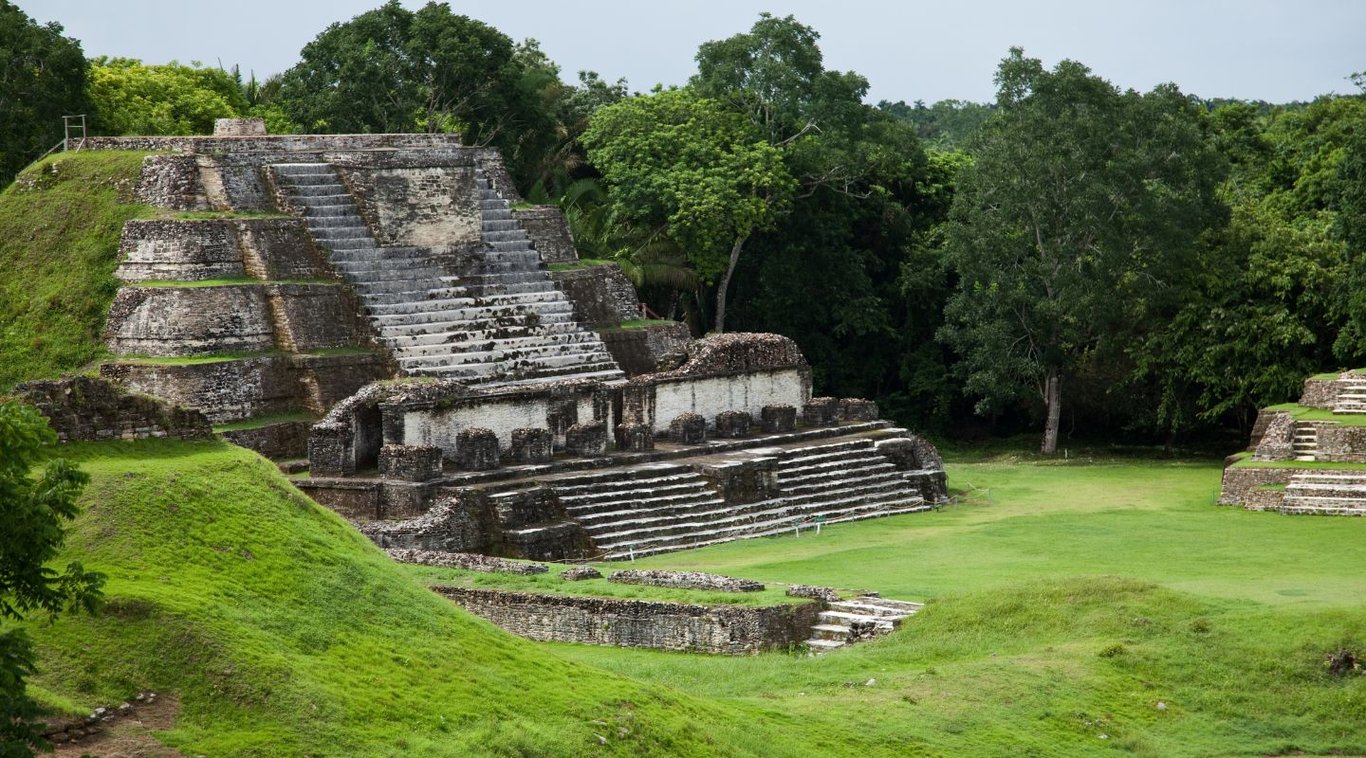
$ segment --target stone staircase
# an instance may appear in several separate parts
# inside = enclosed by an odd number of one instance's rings
[[[1293,429],[1292,444],[1295,460],[1302,461],[1316,461],[1318,449],[1317,430],[1315,425],[1299,422],[1295,422]]]
[[[272,164],[279,185],[303,216],[314,239],[328,251],[332,264],[358,293],[383,344],[389,348],[402,373],[464,380],[472,384],[502,384],[570,377],[612,380],[624,377],[599,337],[573,320],[571,303],[555,286],[510,209],[480,170],[476,170],[484,245],[471,269],[454,277],[437,261],[434,251],[421,247],[379,246],[332,165],[320,163]]]
[[[1334,414],[1361,414],[1366,413],[1366,377],[1354,374],[1349,378],[1338,380],[1338,391],[1333,410]]]
[[[745,538],[785,533],[802,526],[813,526],[818,518],[826,524],[925,510],[931,508],[903,474],[878,452],[872,439],[859,439],[784,448],[751,449],[745,453],[778,458],[778,497],[744,505],[727,504],[690,465],[661,463],[571,476],[544,483],[552,488],[569,515],[585,528],[603,559],[619,559],[698,547]]]
[[[1344,515],[1366,516],[1366,471],[1323,471],[1294,474],[1286,487],[1279,510],[1286,514]]]
[[[830,602],[827,609],[819,614],[817,624],[812,627],[812,637],[805,643],[812,654],[820,654],[858,642],[889,633],[894,630],[907,618],[916,613],[924,606],[920,603],[887,599],[874,595],[864,595],[851,600]]]

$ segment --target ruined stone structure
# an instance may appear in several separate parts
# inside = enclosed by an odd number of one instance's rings
[[[1251,510],[1274,510],[1287,514],[1366,515],[1366,471],[1355,465],[1366,461],[1366,374],[1351,370],[1338,374],[1307,378],[1298,406],[1263,409],[1258,415],[1248,452],[1230,457],[1225,467],[1219,504],[1240,505]]]
[[[579,266],[567,226],[555,207],[524,208],[495,150],[463,146],[451,135],[264,135],[255,124],[231,122],[214,137],[90,138],[87,148],[149,150],[136,194],[142,202],[193,216],[129,222],[123,232],[117,276],[125,282],[110,311],[105,338],[113,357],[99,371],[109,381],[195,409],[232,439],[276,458],[308,458],[303,490],[353,520],[383,546],[541,558],[626,557],[875,516],[922,510],[947,501],[942,462],[927,441],[878,419],[876,405],[859,399],[811,398],[810,370],[794,343],[777,335],[731,334],[691,342],[683,324],[643,322],[633,288],[614,266]]]

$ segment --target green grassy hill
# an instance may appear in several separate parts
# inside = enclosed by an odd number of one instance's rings
[[[802,746],[779,719],[754,724],[751,708],[732,709],[570,662],[475,618],[422,587],[341,519],[303,497],[263,458],[224,443],[111,443],[61,449],[80,458],[93,479],[82,499],[83,513],[72,530],[61,562],[74,557],[109,575],[107,610],[97,618],[68,616],[51,625],[30,625],[39,644],[41,673],[34,682],[36,695],[74,712],[121,700],[142,689],[177,694],[184,709],[166,741],[188,755],[744,755],[801,755]]]
[[[118,284],[112,274],[116,267],[119,236],[126,220],[155,214],[152,208],[134,203],[132,195],[145,154],[118,150],[55,154],[27,168],[0,195],[0,313],[0,393],[22,380],[51,377],[77,369],[103,355],[101,332]]]

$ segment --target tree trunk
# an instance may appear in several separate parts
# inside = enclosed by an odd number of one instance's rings
[[[748,233],[737,236],[731,249],[728,265],[719,283],[716,302],[716,312],[715,333],[725,333],[726,302],[727,293],[730,281],[738,261],[742,247],[747,239]]]
[[[1061,397],[1059,378],[1055,370],[1049,372],[1045,389],[1046,421],[1041,450],[1044,455],[1051,455],[1056,453],[1060,421]]]

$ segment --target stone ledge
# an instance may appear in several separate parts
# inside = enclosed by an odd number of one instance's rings
[[[441,586],[432,589],[468,610],[517,635],[537,640],[735,655],[755,654],[770,649],[781,649],[804,642],[824,605],[818,602],[764,607],[718,606],[586,596],[552,595],[457,587]]]

